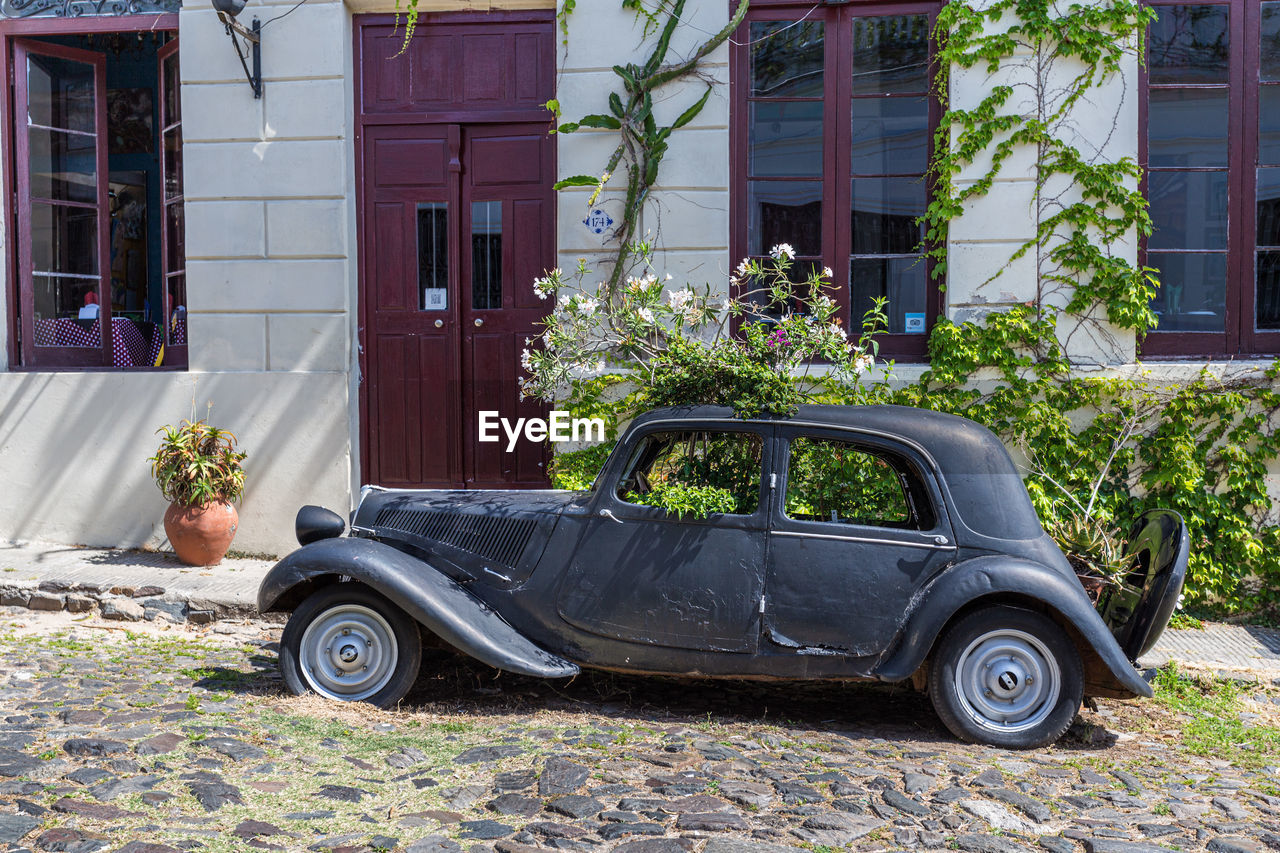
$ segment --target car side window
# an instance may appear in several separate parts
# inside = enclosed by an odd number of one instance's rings
[[[921,530],[932,525],[932,514],[915,511],[924,489],[918,477],[904,461],[862,446],[843,441],[822,438],[798,437],[791,441],[785,500],[785,514],[792,519]]]
[[[655,433],[646,436],[639,442],[616,489],[617,498],[630,503],[661,507],[674,514],[700,517],[715,513],[750,515],[758,509],[763,443],[759,434],[748,432],[686,430]]]

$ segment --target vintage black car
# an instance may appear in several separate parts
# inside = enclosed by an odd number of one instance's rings
[[[1045,534],[1008,452],[991,431],[963,418],[903,407],[802,406],[792,417],[742,420],[723,407],[652,410],[632,422],[589,491],[388,490],[366,486],[349,528],[335,512],[307,506],[298,514],[299,549],[276,565],[259,587],[259,610],[292,612],[281,641],[280,662],[288,689],[390,707],[405,695],[417,676],[424,638],[509,672],[547,678],[573,677],[581,668],[708,678],[909,681],[928,692],[943,723],[960,738],[1017,748],[1056,741],[1073,720],[1085,696],[1152,696],[1133,662],[1154,644],[1177,604],[1189,555],[1182,518],[1164,510],[1143,515],[1128,541],[1133,566],[1122,591],[1094,606],[1059,547]]]

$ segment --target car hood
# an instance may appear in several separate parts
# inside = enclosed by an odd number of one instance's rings
[[[352,530],[358,536],[373,538],[428,560],[433,566],[456,577],[463,577],[509,587],[518,585],[531,574],[564,509],[582,502],[588,493],[557,490],[376,490],[367,491],[354,516]]]

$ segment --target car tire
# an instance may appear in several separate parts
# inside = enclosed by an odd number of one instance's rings
[[[961,740],[1017,749],[1037,748],[1053,743],[1067,730],[1078,712],[1083,698],[1083,671],[1078,649],[1060,626],[1041,613],[1010,606],[988,606],[969,613],[949,627],[939,641],[929,670],[928,687],[935,710],[946,727]]]
[[[363,701],[384,708],[393,707],[405,696],[417,678],[423,652],[418,625],[411,617],[373,589],[358,583],[338,583],[324,587],[304,600],[292,613],[282,633],[280,645],[280,667],[285,684],[294,695],[313,693],[344,701]]]

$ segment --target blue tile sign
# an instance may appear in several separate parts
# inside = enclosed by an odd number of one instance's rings
[[[592,233],[599,235],[604,233],[607,229],[613,225],[614,221],[607,213],[600,209],[594,209],[589,212],[583,223]]]

